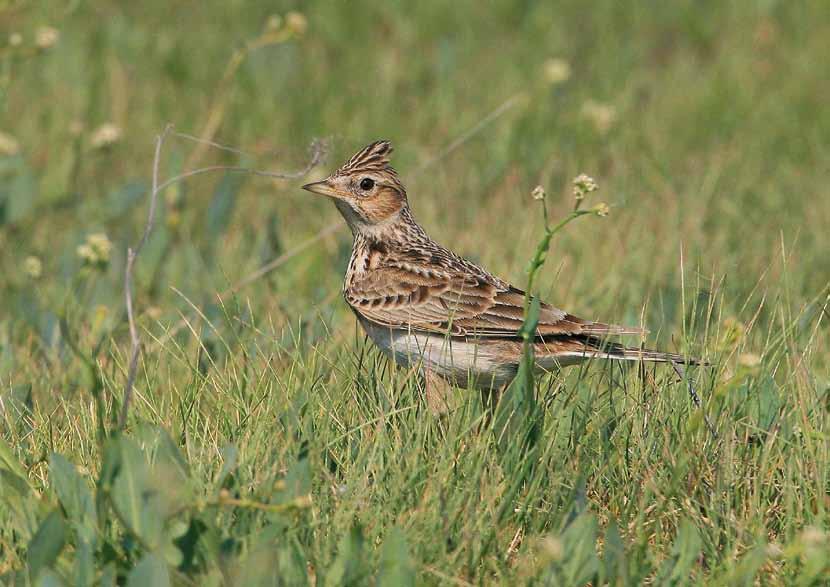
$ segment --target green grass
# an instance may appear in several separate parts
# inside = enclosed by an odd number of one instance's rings
[[[473,2],[176,3],[34,2],[0,3],[0,339],[0,578],[10,584],[406,584],[827,584],[830,541],[830,213],[829,4],[822,2]],[[519,285],[544,229],[531,189],[544,185],[552,220],[564,218],[573,207],[570,181],[584,171],[601,184],[586,204],[609,203],[609,218],[582,218],[557,235],[536,283],[542,297],[581,316],[650,327],[647,345],[704,356],[714,368],[688,372],[703,401],[702,413],[669,368],[591,364],[539,382],[535,437],[514,420],[506,443],[496,440],[501,420],[486,417],[477,393],[457,389],[454,410],[442,420],[431,417],[414,378],[394,368],[366,342],[338,293],[351,242],[343,228],[296,249],[339,219],[334,207],[297,189],[304,181],[206,173],[164,191],[157,224],[136,266],[135,299],[144,348],[125,432],[116,431],[130,348],[123,298],[125,248],[137,242],[146,216],[155,136],[170,122],[181,132],[202,134],[212,114],[218,123],[212,139],[248,152],[244,157],[170,137],[162,153],[162,176],[217,163],[288,172],[303,167],[313,137],[329,137],[331,155],[313,179],[371,140],[389,137],[416,216],[438,240]],[[276,33],[272,43],[246,53],[229,69],[235,51],[260,37],[270,14],[304,13],[308,30]],[[76,248],[98,232],[114,243],[108,262],[84,265]],[[551,57],[569,62],[570,78],[551,85],[543,72]],[[60,30],[57,45],[36,51],[35,31],[46,24]],[[99,149],[92,138],[105,122],[123,131],[114,144]],[[252,272],[282,255],[274,271],[222,296]],[[596,118],[597,104],[614,114],[607,129]],[[23,35],[20,46],[3,45],[14,31]],[[714,438],[703,423],[704,412],[719,432]]]

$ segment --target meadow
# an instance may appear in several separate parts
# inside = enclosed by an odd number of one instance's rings
[[[724,585],[821,585],[830,583],[830,352],[830,75],[830,3],[815,1],[534,2],[530,1],[383,2],[148,2],[12,0],[0,3],[0,580],[10,585]],[[580,316],[649,328],[643,345],[703,357],[712,367],[687,370],[681,379],[670,367],[590,363],[534,382],[511,400],[520,417],[492,417],[475,391],[455,389],[450,413],[438,419],[429,413],[416,376],[389,364],[365,338],[339,293],[352,240],[333,205],[298,188],[328,173],[364,144],[389,138],[416,218],[439,241],[520,286],[546,229],[533,189],[542,185],[552,222],[574,209],[573,178],[585,172],[599,183],[584,205],[608,204],[609,215],[582,217],[555,234],[533,289],[543,298]],[[170,125],[158,157],[159,181],[205,167],[238,167],[284,174],[283,178],[217,169],[160,188],[154,223],[131,276],[136,335],[141,343],[129,405],[124,402],[133,343],[125,303],[125,263],[146,227],[157,137]]]

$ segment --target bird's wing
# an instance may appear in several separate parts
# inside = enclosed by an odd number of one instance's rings
[[[391,266],[380,267],[350,283],[345,292],[346,300],[359,315],[374,323],[394,328],[404,328],[416,331],[448,333],[452,336],[516,337],[524,321],[524,292],[487,276],[454,270],[404,263],[396,263]],[[580,319],[548,304],[542,303],[537,328],[537,336],[582,334],[599,336],[640,333],[640,329],[633,329]]]

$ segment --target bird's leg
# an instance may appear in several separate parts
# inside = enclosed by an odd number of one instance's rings
[[[488,387],[482,387],[480,392],[482,404],[486,412],[494,413],[495,410],[504,392],[508,386],[508,384]]]
[[[450,384],[440,376],[433,372],[425,369],[423,374],[426,400],[431,413],[436,416],[445,415],[449,410],[449,397],[451,390]]]
[[[486,431],[493,425],[499,403],[503,395],[509,386],[509,383],[501,385],[492,385],[489,387],[481,387],[480,390],[483,412],[483,417],[479,426],[479,431]]]

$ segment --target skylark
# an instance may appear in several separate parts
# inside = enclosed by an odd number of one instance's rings
[[[449,383],[461,386],[470,385],[497,395],[516,375],[522,354],[522,340],[518,334],[524,319],[524,292],[432,240],[412,216],[404,186],[389,160],[392,149],[390,141],[376,141],[359,151],[326,179],[302,186],[305,190],[331,198],[353,232],[353,247],[342,290],[346,301],[373,342],[400,365],[417,368],[426,377],[428,397],[433,408],[445,392],[435,388]],[[696,364],[695,360],[680,355],[630,347],[606,340],[610,335],[641,334],[641,330],[582,319],[543,302],[533,345],[536,365],[540,371],[549,371],[591,359],[666,362]]]

